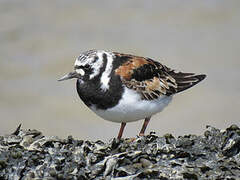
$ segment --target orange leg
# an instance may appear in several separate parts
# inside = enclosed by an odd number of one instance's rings
[[[121,125],[118,135],[117,139],[121,139],[124,129],[126,125],[126,123],[124,122],[122,122]]]
[[[146,118],[145,118],[144,122],[142,126],[142,128],[139,134],[139,136],[144,136],[145,131],[148,124],[151,118],[151,116]]]

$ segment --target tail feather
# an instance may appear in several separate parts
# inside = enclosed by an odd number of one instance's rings
[[[177,85],[177,88],[175,88],[176,93],[180,92],[192,87],[193,86],[197,84],[204,79],[205,79],[206,75],[204,74],[197,75],[193,73],[181,73],[183,72],[176,73],[172,71],[173,72],[169,73],[175,80]]]

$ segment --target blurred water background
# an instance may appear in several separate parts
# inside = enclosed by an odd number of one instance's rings
[[[240,125],[239,111],[240,107],[240,0],[231,1],[218,0],[204,1],[198,0],[190,1],[186,0],[178,1],[148,0],[96,1],[90,0],[86,1],[62,0],[41,1],[19,0],[0,0],[0,123],[0,134],[10,133],[21,123],[24,128],[37,129],[48,135],[56,135],[62,137],[72,135],[77,138],[94,140],[99,139],[108,140],[116,136],[120,125],[103,120],[88,109],[79,98],[75,89],[75,79],[63,82],[57,82],[58,78],[72,70],[75,59],[81,52],[91,49],[103,49],[145,56],[158,60],[170,67],[186,72],[207,73],[207,79],[188,91],[176,95],[172,103],[161,113],[153,117],[146,131],[155,130],[159,136],[169,132],[179,136],[188,133],[201,134],[207,125],[212,125],[222,129],[234,123]],[[139,131],[143,121],[127,124],[123,137],[134,137]]]

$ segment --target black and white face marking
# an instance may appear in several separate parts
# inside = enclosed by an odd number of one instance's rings
[[[103,90],[105,90],[109,88],[110,75],[112,71],[113,65],[114,54],[110,52],[99,50],[98,51],[94,50],[90,50],[83,53],[76,59],[74,66],[75,71],[82,76],[84,76],[88,75],[88,79],[90,80],[97,76],[99,76],[101,74],[100,78],[101,88]],[[101,67],[104,70],[101,72]]]

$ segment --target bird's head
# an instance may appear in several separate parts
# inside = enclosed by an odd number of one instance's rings
[[[100,72],[104,65],[106,67],[107,55],[105,51],[90,50],[80,54],[80,55],[76,60],[74,66],[74,71],[67,74],[58,80],[59,81],[67,80],[70,79],[75,78],[84,80],[88,80],[92,79],[100,74],[102,72]]]

